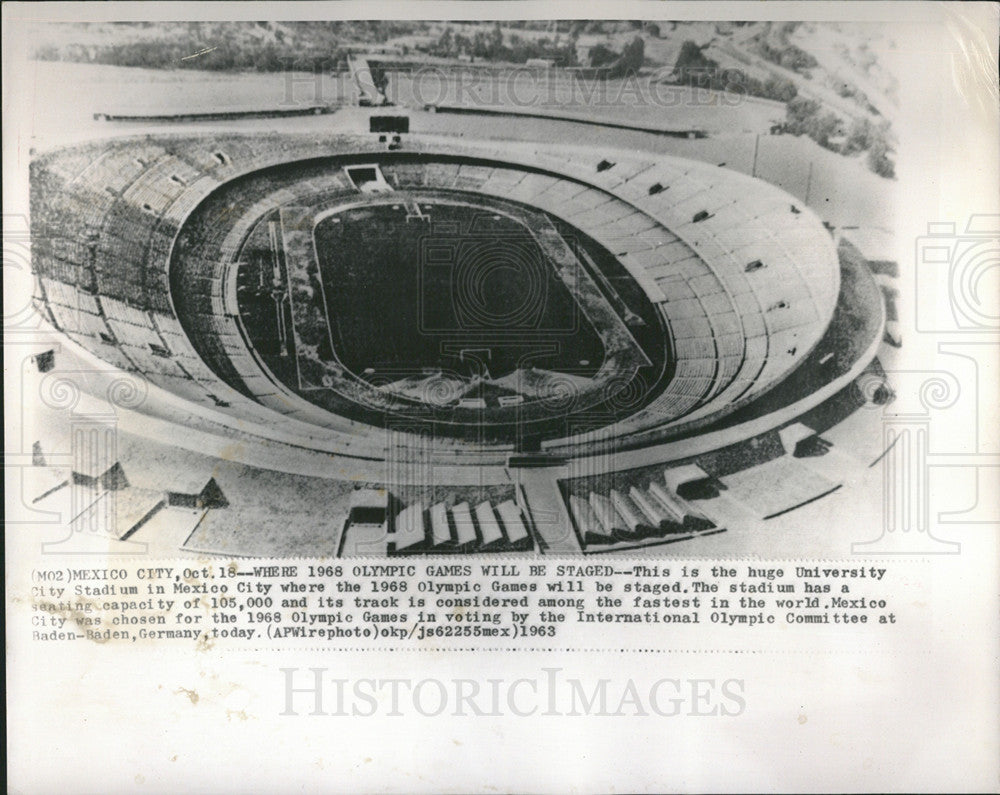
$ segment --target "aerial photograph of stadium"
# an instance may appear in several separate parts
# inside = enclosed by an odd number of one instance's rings
[[[36,400],[26,430],[32,463],[21,483],[22,503],[51,522],[51,550],[223,557],[498,556],[820,556],[850,553],[842,528],[860,519],[881,524],[883,462],[892,445],[881,412],[897,398],[889,371],[902,346],[893,229],[896,82],[884,62],[893,41],[876,23],[556,20],[452,22],[383,20],[368,22],[37,23],[29,56],[36,87],[30,156],[29,264],[31,328],[44,336],[20,375]]]

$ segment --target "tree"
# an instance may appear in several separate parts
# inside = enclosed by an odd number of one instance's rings
[[[821,146],[825,148],[831,148],[830,139],[838,135],[841,131],[841,123],[839,118],[831,112],[827,112],[820,115],[813,116],[806,124],[806,133]]]
[[[489,57],[494,58],[499,58],[503,50],[503,35],[499,20],[496,20],[491,32],[489,42]]]
[[[844,154],[852,154],[870,149],[876,135],[877,131],[875,127],[868,118],[858,118],[853,121],[847,135],[847,140],[843,149]]]
[[[762,90],[765,97],[787,103],[796,98],[797,94],[797,87],[791,80],[775,75],[770,75],[764,82]]]
[[[889,156],[891,152],[885,132],[882,128],[876,128],[876,132],[867,156],[867,165],[872,171],[880,176],[891,179],[895,178],[894,164]]]
[[[589,62],[591,67],[598,67],[607,65],[618,59],[618,54],[603,44],[598,43],[591,47],[589,51]]]
[[[436,45],[436,54],[447,57],[453,54],[454,38],[452,31],[450,27],[445,27]]]
[[[641,36],[636,36],[623,50],[621,57],[616,65],[612,67],[612,73],[608,77],[621,77],[630,74],[635,74],[642,68],[645,59],[644,54],[644,41]]]
[[[683,73],[692,68],[698,69],[713,68],[717,66],[717,62],[704,56],[703,51],[707,47],[700,47],[694,41],[686,40],[682,45],[674,68],[676,72]]]
[[[817,101],[795,96],[786,106],[786,126],[789,133],[797,135],[806,134],[812,121],[818,114],[820,110],[820,105]]]

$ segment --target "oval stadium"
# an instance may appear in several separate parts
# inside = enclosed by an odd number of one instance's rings
[[[881,449],[838,445],[838,428],[854,439],[866,405],[889,399],[877,356],[887,324],[883,292],[866,259],[804,202],[772,184],[718,164],[617,145],[612,131],[601,146],[491,139],[457,134],[293,131],[244,132],[217,128],[121,135],[37,152],[31,166],[31,266],[36,307],[55,343],[36,358],[43,404],[71,411],[71,422],[49,423],[36,442],[37,483],[24,499],[40,508],[73,494],[73,523],[104,522],[123,549],[142,543],[177,554],[325,556],[482,554],[716,554],[738,536],[737,550],[748,551],[769,522],[829,497],[878,459]],[[55,449],[73,449],[72,460],[49,462]],[[113,420],[84,408],[110,404]]]

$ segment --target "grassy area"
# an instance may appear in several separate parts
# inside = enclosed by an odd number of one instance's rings
[[[428,23],[386,20],[369,21],[317,22],[187,22],[66,24],[41,26],[33,38],[37,43],[33,56],[40,60],[57,60],[133,67],[268,72],[293,70],[314,71],[346,67],[347,53],[421,30]]]

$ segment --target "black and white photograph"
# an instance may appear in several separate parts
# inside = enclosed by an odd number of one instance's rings
[[[791,23],[566,21],[444,23],[387,21],[367,23],[195,23],[43,26],[37,40],[38,107],[54,114],[30,161],[33,304],[54,339],[39,386],[47,413],[38,430],[38,484],[25,496],[41,511],[72,504],[76,521],[107,526],[92,542],[151,546],[163,554],[329,557],[498,554],[831,554],[839,541],[817,519],[881,497],[878,464],[911,429],[882,434],[899,386],[889,374],[906,339],[899,327],[899,266],[894,253],[896,80],[883,62],[891,29]],[[91,449],[73,447],[81,465],[58,466],[73,434],[90,435]],[[221,36],[222,46],[190,54],[191,68],[178,69],[176,54]],[[80,397],[104,401],[88,426]]]
[[[124,661],[122,693],[65,766],[47,764],[27,742],[9,742],[16,792],[328,791],[415,792],[990,790],[997,786],[998,331],[1000,327],[997,3],[873,3],[374,3],[9,3],[4,6],[4,315],[8,586],[9,715],[30,713],[29,697],[68,739]],[[172,726],[200,726],[229,752],[216,768],[187,732],[166,730],[171,754],[145,755],[161,708]],[[474,775],[487,736],[498,750],[538,741],[521,766]],[[78,689],[97,666],[95,692],[70,705],[33,678],[57,670]],[[103,767],[84,750],[111,741],[107,720],[134,736],[128,756]],[[952,677],[987,696],[917,695],[950,665]],[[288,765],[259,759],[268,732],[287,745]],[[639,759],[631,772],[611,763],[616,744]],[[231,778],[241,761],[263,767],[259,781]],[[657,674],[672,651],[687,653],[684,670]],[[895,732],[909,724],[941,755]],[[558,722],[577,751],[551,745]],[[41,722],[23,739],[46,746]],[[851,701],[879,715],[849,715]]]

